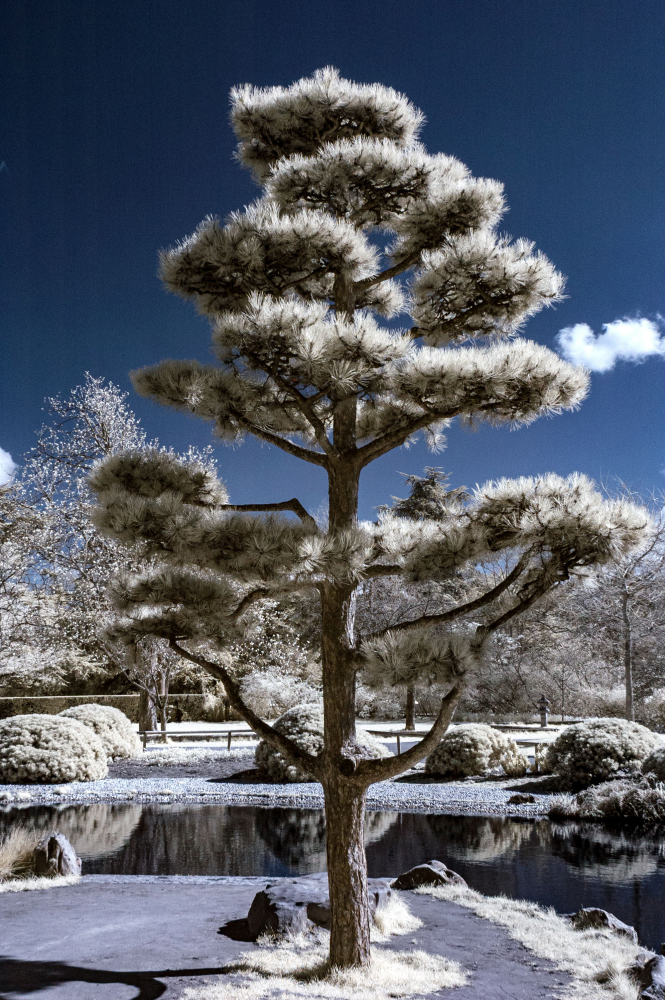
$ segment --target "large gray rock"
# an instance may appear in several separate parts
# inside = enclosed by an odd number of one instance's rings
[[[268,883],[254,898],[246,920],[232,921],[219,931],[238,940],[254,940],[264,934],[272,935],[294,934],[311,929],[313,925],[330,928],[330,906],[327,873]],[[370,910],[372,915],[387,902],[392,895],[388,879],[368,879]]]
[[[398,890],[410,890],[425,885],[456,885],[467,886],[466,882],[461,876],[450,869],[443,862],[436,860],[432,860],[415,867],[402,874],[391,883],[391,888]]]
[[[34,851],[34,872],[38,876],[80,875],[82,863],[68,839],[61,833],[53,831],[44,836],[40,841]]]
[[[608,929],[631,940],[634,945],[638,943],[637,933],[633,927],[624,923],[611,913],[600,908],[590,907],[581,909],[575,913],[568,915],[573,925],[576,930],[597,929]]]
[[[640,986],[640,1000],[665,1000],[665,957],[646,951],[628,970],[630,976]]]

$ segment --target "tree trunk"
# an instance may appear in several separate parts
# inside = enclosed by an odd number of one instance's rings
[[[332,966],[343,967],[368,965],[370,958],[370,928],[364,831],[365,792],[354,788],[352,782],[338,773],[325,783],[325,803],[328,877],[331,908],[330,962]]]
[[[623,645],[624,655],[625,693],[625,715],[627,720],[634,721],[633,671],[633,658],[632,635],[630,619],[628,612],[628,594],[624,585],[622,596]]]
[[[367,966],[370,961],[367,873],[363,834],[365,790],[353,776],[357,761],[363,757],[356,744],[355,723],[355,585],[328,580],[321,588],[322,668],[325,743],[323,784],[327,827],[327,855],[331,918],[330,964],[337,967]],[[355,399],[337,404],[334,422],[334,441],[345,457],[329,467],[329,533],[333,535],[354,528],[357,522],[358,487],[359,473],[355,463]]]
[[[405,729],[408,731],[415,731],[415,689],[413,684],[408,684],[406,691],[405,722]]]
[[[142,688],[139,691],[139,706],[138,713],[139,717],[138,721],[140,730],[156,730],[157,726],[157,717],[154,702],[146,689]]]

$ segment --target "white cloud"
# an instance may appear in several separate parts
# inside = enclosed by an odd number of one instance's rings
[[[603,333],[596,335],[588,324],[579,323],[561,330],[557,336],[560,353],[571,362],[597,372],[606,372],[613,368],[617,360],[624,360],[638,363],[653,355],[665,355],[665,337],[661,336],[660,328],[657,323],[645,318],[624,318],[603,325]]]
[[[0,447],[0,486],[10,480],[16,467],[16,466],[10,454]]]

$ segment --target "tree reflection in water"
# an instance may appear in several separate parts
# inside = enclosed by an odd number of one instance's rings
[[[665,834],[612,830],[591,824],[448,815],[371,812],[367,814],[366,847],[370,877],[394,875],[433,857],[447,862],[480,892],[534,900],[568,913],[584,905],[601,906],[637,928],[642,943],[657,950],[665,937]],[[325,870],[325,821],[321,810],[186,804],[97,804],[89,806],[33,807],[0,807],[0,835],[17,822],[36,830],[59,829],[67,835],[84,859],[83,873],[276,876]]]

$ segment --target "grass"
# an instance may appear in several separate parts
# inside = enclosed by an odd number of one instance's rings
[[[572,1000],[638,1000],[639,989],[627,974],[627,969],[645,950],[608,930],[575,931],[570,923],[550,908],[546,909],[532,902],[509,899],[503,896],[487,897],[470,889],[457,886],[420,887],[416,892],[462,905],[474,911],[478,916],[505,927],[509,935],[541,958],[550,961],[561,971],[569,974],[574,981],[563,995]]]
[[[79,882],[80,876],[52,876],[35,877],[33,871],[33,853],[43,834],[18,825],[0,840],[0,893],[36,890]]]
[[[16,826],[0,840],[0,884],[9,880],[28,877],[32,873],[33,853],[40,839],[40,835],[24,827]]]
[[[75,884],[80,881],[81,876],[77,875],[70,876],[42,877],[31,877],[19,878],[0,882],[0,893],[28,891],[46,889]]]
[[[378,911],[372,931],[371,966],[367,969],[343,970],[329,966],[328,956],[329,933],[318,928],[310,934],[281,939],[260,938],[257,948],[242,954],[236,962],[226,967],[224,979],[219,983],[186,989],[182,1000],[261,1000],[268,997],[278,997],[282,1000],[381,1000],[421,996],[442,989],[463,986],[468,977],[457,962],[419,950],[397,951],[376,946],[391,936],[413,932],[423,923],[411,913],[403,899],[393,897],[385,907]]]

